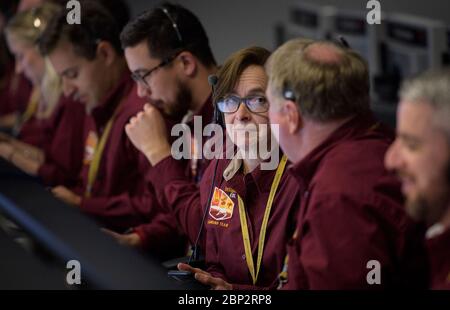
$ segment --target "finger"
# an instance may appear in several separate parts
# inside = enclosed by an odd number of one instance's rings
[[[130,119],[129,124],[129,125],[134,126],[135,125],[137,121],[137,117],[135,116],[134,116]]]
[[[150,104],[148,103],[144,105],[144,111],[147,112],[151,111],[151,110],[155,108]]]
[[[187,264],[181,263],[179,263],[177,267],[178,267],[179,270],[184,271],[189,271],[193,273],[207,273],[201,269],[197,268],[195,268]]]
[[[118,236],[120,236],[119,234],[111,230],[104,228],[100,228],[101,232],[105,233],[106,234],[115,238]]]
[[[210,276],[211,275],[207,272],[199,268],[195,268],[187,264],[181,263],[178,264],[179,270],[185,271],[189,271],[195,274],[202,274]],[[184,269],[180,269],[180,267],[182,268]]]
[[[196,273],[194,277],[195,277],[195,279],[205,285],[211,286],[214,289],[220,286],[224,286],[223,280],[222,279],[213,277],[209,275],[198,273]]]
[[[181,271],[189,271],[193,273],[195,268],[194,268],[191,266],[187,264],[181,263],[180,262],[177,266],[177,268]]]
[[[51,192],[55,195],[57,195],[61,193],[61,187],[57,186],[59,187],[55,187],[51,189]]]

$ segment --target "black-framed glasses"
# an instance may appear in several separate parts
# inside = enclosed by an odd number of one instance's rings
[[[171,63],[182,51],[179,51],[172,56],[165,59],[160,62],[160,63],[143,74],[140,74],[136,72],[131,73],[132,78],[135,82],[144,84],[147,88],[150,85],[147,83],[147,79],[152,73],[161,68]]]
[[[239,108],[241,103],[244,103],[248,109],[252,112],[257,113],[263,113],[269,111],[269,103],[266,97],[262,95],[252,95],[242,98],[236,95],[230,95],[225,97],[218,100],[217,105],[219,110],[223,113],[232,113],[236,112]]]

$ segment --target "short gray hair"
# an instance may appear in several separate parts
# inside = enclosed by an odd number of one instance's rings
[[[434,108],[433,119],[434,125],[443,130],[450,142],[450,68],[444,68],[446,69],[432,70],[405,81],[401,87],[399,95],[401,101],[405,101],[417,103],[425,103],[430,105]]]

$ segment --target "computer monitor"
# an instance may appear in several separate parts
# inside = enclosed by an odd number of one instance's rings
[[[285,34],[284,41],[297,38],[324,39],[328,37],[332,25],[331,20],[334,10],[334,8],[330,6],[323,6],[301,2],[290,7],[289,14],[289,23],[285,25]]]
[[[391,73],[398,74],[401,80],[432,68],[439,68],[443,66],[443,56],[448,48],[447,43],[448,39],[445,24],[439,21],[401,14],[389,14],[387,17],[385,38],[386,46],[386,72]]]

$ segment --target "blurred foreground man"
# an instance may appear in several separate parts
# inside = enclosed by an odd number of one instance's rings
[[[400,93],[400,102],[397,114],[397,138],[386,154],[385,163],[386,167],[397,172],[402,181],[402,191],[406,198],[406,210],[415,219],[425,222],[428,228],[426,235],[426,240],[429,259],[431,266],[431,275],[430,284],[432,289],[450,289],[450,125],[450,72],[449,69],[437,72],[429,72],[404,83]]]

